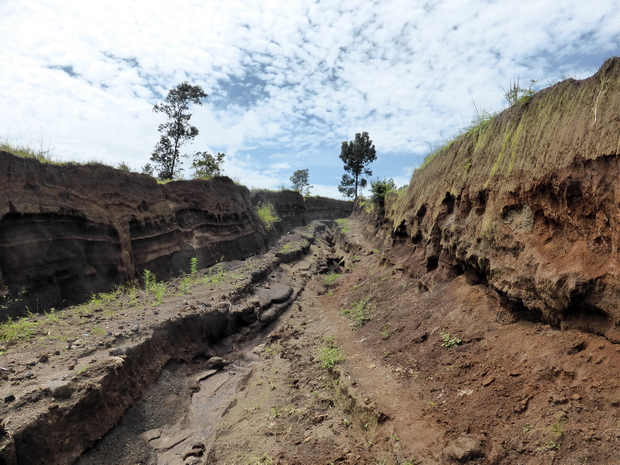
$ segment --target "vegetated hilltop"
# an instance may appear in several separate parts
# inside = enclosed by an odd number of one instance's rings
[[[282,234],[292,228],[322,217],[331,218],[349,216],[353,203],[319,197],[305,199],[298,193],[285,191],[269,195],[269,205],[261,201],[266,194],[251,195],[249,190],[226,177],[159,184],[151,176],[118,170],[104,165],[50,164],[0,151],[0,321],[9,316],[23,315],[27,309],[34,312],[82,302],[93,294],[110,291],[114,287],[139,278],[147,268],[161,280],[189,270],[191,258],[197,258],[200,267],[207,267],[220,261],[246,258],[267,249]],[[256,207],[259,203],[272,209],[276,222],[268,224],[261,220]]]
[[[465,273],[471,283],[483,282],[496,291],[508,307],[521,317],[545,322],[565,328],[581,329],[603,335],[615,342],[620,342],[618,301],[620,297],[620,264],[617,253],[620,242],[620,187],[618,158],[620,147],[620,57],[606,61],[594,76],[580,81],[569,79],[543,90],[502,112],[488,122],[470,130],[442,150],[422,169],[415,172],[407,190],[399,194],[389,194],[386,200],[386,215],[393,228],[394,245],[388,256],[395,262],[400,262],[430,288],[439,276],[454,276]]]

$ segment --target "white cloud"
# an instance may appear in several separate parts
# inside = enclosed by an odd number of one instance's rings
[[[432,2],[395,0],[372,3],[361,0],[304,2],[231,0],[181,1],[171,8],[169,2],[145,0],[94,3],[68,0],[6,0],[0,4],[0,105],[7,110],[0,115],[0,132],[19,138],[48,138],[58,157],[87,160],[98,157],[114,165],[124,161],[136,168],[146,163],[158,138],[157,125],[162,120],[150,110],[175,85],[184,79],[202,86],[210,95],[203,107],[194,108],[192,122],[202,131],[193,148],[227,152],[227,173],[252,187],[273,187],[286,182],[294,169],[309,168],[315,185],[333,191],[343,171],[337,156],[341,140],[351,140],[356,132],[368,130],[380,154],[373,170],[399,180],[429,143],[452,135],[469,121],[475,109],[500,109],[504,104],[501,87],[518,78],[525,84],[531,77],[545,84],[569,75],[580,78],[592,73],[604,58],[617,52],[619,44],[620,5],[614,0],[599,1],[595,8],[580,0],[541,2],[537,0],[510,0],[499,2],[476,0],[443,0]],[[274,166],[269,157],[278,160],[286,165]]]

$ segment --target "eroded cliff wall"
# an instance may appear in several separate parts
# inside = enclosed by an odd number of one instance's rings
[[[620,322],[620,262],[617,255],[620,242],[620,168],[618,158],[620,147],[620,59],[614,58],[605,62],[597,74],[582,81],[570,79],[538,92],[531,100],[516,105],[502,112],[487,125],[459,138],[414,174],[406,192],[389,195],[386,202],[387,218],[391,221],[393,242],[387,255],[421,279],[421,285],[431,287],[435,278],[467,273],[472,283],[483,282],[496,292],[508,307],[520,315],[564,327],[575,327],[605,335],[620,342],[616,325]]]
[[[222,260],[241,259],[263,251],[283,232],[314,219],[349,216],[353,204],[325,198],[319,207],[308,208],[303,197],[295,192],[270,193],[270,199],[278,212],[287,213],[276,229],[267,231],[255,211],[249,190],[224,177],[203,181],[181,181],[160,185],[151,176],[121,171],[104,165],[47,164],[0,151],[0,291],[8,297],[0,301],[0,319],[21,314],[28,309],[35,312],[84,301],[92,294],[111,290],[115,286],[140,277],[146,268],[161,278],[167,278],[189,270],[190,258],[197,257],[202,268]]]

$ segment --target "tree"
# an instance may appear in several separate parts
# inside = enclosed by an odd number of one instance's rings
[[[344,168],[346,172],[343,176],[338,190],[346,197],[354,197],[357,201],[358,193],[358,188],[364,188],[367,184],[367,180],[362,176],[372,176],[372,171],[365,166],[376,160],[376,152],[375,147],[369,137],[368,132],[356,133],[354,141],[346,142],[342,142],[340,158],[345,164]]]
[[[309,184],[309,169],[302,169],[294,172],[290,179],[292,183],[292,189],[306,196],[310,194],[310,189],[314,187]]]
[[[146,163],[142,168],[142,173],[145,174],[152,176],[154,176],[154,168],[150,163]]]
[[[382,212],[385,204],[385,195],[391,191],[396,190],[396,186],[392,178],[388,179],[382,179],[384,180],[379,179],[371,182],[371,186],[370,190],[372,194],[371,199],[372,203],[376,205]]]
[[[162,135],[152,154],[151,159],[159,170],[159,178],[163,180],[172,179],[181,163],[180,158],[187,155],[180,154],[180,149],[184,144],[193,140],[199,133],[197,128],[188,124],[192,115],[188,112],[189,104],[202,105],[201,99],[206,98],[207,95],[200,86],[193,86],[184,81],[169,92],[165,102],[154,105],[153,112],[164,113],[169,120],[159,125],[158,130]]]
[[[214,156],[205,151],[206,152],[197,152],[192,164],[192,168],[194,171],[193,179],[210,179],[216,176],[222,176],[222,169],[221,167],[225,154],[219,152]]]

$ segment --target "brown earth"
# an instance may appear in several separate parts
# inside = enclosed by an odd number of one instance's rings
[[[620,123],[617,110],[620,105],[620,57],[606,61],[596,75],[580,81],[569,79],[546,89],[500,113],[490,121],[456,139],[413,176],[407,191],[389,195],[386,204],[387,228],[401,245],[399,261],[418,277],[441,266],[456,275],[464,273],[493,289],[522,318],[549,323],[555,328],[579,329],[604,335],[611,341],[618,342],[620,282],[618,271],[620,174],[618,163]]]
[[[412,277],[375,248],[376,235],[368,233],[364,216],[347,221],[347,233],[333,240],[330,231],[321,232],[302,260],[281,264],[272,254],[227,266],[241,272],[229,280],[196,289],[152,307],[131,306],[114,302],[92,310],[90,317],[75,315],[76,309],[67,311],[58,322],[47,322],[26,345],[9,346],[0,363],[11,371],[2,383],[4,394],[13,393],[17,399],[1,408],[6,430],[4,463],[68,463],[116,423],[123,410],[133,404],[117,426],[76,462],[82,464],[278,463],[282,464],[377,463],[452,463],[458,460],[484,464],[613,463],[618,454],[620,385],[614,374],[620,359],[618,348],[602,337],[573,330],[556,330],[547,325],[517,320],[484,285],[468,283],[464,274],[455,278],[437,273],[425,282]],[[261,333],[256,332],[276,314],[265,303],[265,321],[258,323],[255,316],[264,292],[278,291],[278,286],[290,286],[292,293],[278,320]],[[74,393],[67,399],[53,398],[45,385],[51,380],[68,379]],[[330,369],[321,367],[321,348],[340,347],[345,359]],[[213,375],[205,377],[211,356],[221,356],[231,363]],[[363,326],[342,311],[367,301]],[[299,243],[309,236],[307,228],[279,243],[277,251],[294,249],[285,242]],[[207,303],[211,302],[228,323],[219,335]],[[232,315],[245,313],[250,326],[243,323],[226,338]],[[324,272],[340,261],[343,275],[326,285]],[[56,330],[65,335],[82,334],[80,342],[54,339]],[[41,352],[50,354],[48,362],[36,361]],[[112,329],[113,335],[99,334],[94,328]],[[124,355],[113,355],[116,348],[123,349]]]
[[[36,313],[82,303],[93,294],[110,291],[120,285],[141,279],[146,269],[161,279],[167,279],[189,271],[190,260],[195,257],[203,268],[224,260],[239,260],[264,252],[283,234],[294,227],[304,225],[315,219],[333,219],[349,216],[354,203],[321,197],[304,197],[292,191],[250,193],[248,189],[225,177],[208,180],[176,181],[160,185],[151,176],[123,171],[99,164],[50,164],[0,151],[0,321],[26,314],[26,309]],[[259,219],[255,206],[271,204],[279,221],[268,227]]]

